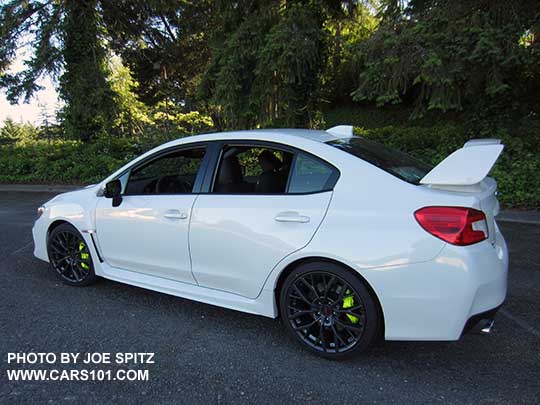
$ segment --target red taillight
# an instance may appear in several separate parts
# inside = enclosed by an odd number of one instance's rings
[[[485,214],[481,211],[475,209],[463,207],[448,207],[432,206],[422,208],[416,211],[414,215],[419,224],[429,233],[449,243],[461,246],[470,245],[487,239],[488,233]]]

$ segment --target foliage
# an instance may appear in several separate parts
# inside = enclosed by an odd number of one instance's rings
[[[0,139],[13,141],[25,139],[37,139],[39,135],[39,129],[28,123],[18,123],[9,118],[4,121],[3,126],[0,130]]]
[[[114,93],[107,78],[109,74],[105,60],[106,52],[101,43],[99,36],[100,17],[96,9],[98,0],[75,1],[71,0],[65,3],[65,15],[63,23],[63,49],[64,71],[60,80],[60,96],[66,103],[61,113],[66,135],[71,138],[87,141],[96,136],[105,132],[110,128],[115,117],[118,104],[114,102]]]
[[[108,75],[105,59],[105,50],[102,43],[101,32],[102,25],[97,0],[76,1],[72,0],[59,1],[21,0],[11,0],[0,6],[0,86],[7,87],[9,100],[16,103],[22,96],[26,102],[40,87],[36,81],[44,74],[51,74],[56,78],[60,77],[59,84],[59,94],[66,104],[60,115],[65,133],[68,137],[87,140],[105,131],[110,127],[115,115],[116,106],[113,100],[113,93],[106,79]],[[34,53],[29,60],[25,61],[26,67],[23,71],[14,74],[6,72],[18,49],[30,39]]]
[[[134,80],[140,84],[134,91],[145,105],[152,106],[166,98],[177,104],[183,103],[187,110],[194,110],[195,106],[197,89],[202,75],[210,58],[209,38],[214,29],[214,22],[216,18],[215,0],[179,1],[149,0],[142,1],[124,0],[101,0],[100,4],[111,50],[120,56],[132,73]]]
[[[329,68],[329,60],[338,65],[344,56],[343,41],[361,37],[360,32],[364,29],[354,29],[351,20],[361,21],[360,16],[361,3],[357,1],[323,1],[319,0],[303,1],[296,0],[284,2],[277,0],[263,2],[252,0],[246,0],[239,2],[219,2],[215,34],[211,42],[211,58],[201,83],[200,99],[209,101],[208,106],[218,127],[231,128],[244,128],[260,126],[314,126],[318,119],[322,96],[336,94],[327,87],[336,83],[330,76],[340,73],[339,67]],[[332,38],[331,31],[343,26],[345,32],[351,34]]]
[[[323,22],[317,7],[305,7],[305,5],[293,3],[283,11],[279,20],[269,31],[264,40],[264,46],[258,53],[253,93],[259,112],[256,116],[261,125],[270,124],[284,126],[300,127],[310,123],[310,112],[314,111],[318,97],[322,71],[326,61],[325,53],[327,34],[323,27]]]
[[[169,100],[163,100],[156,105],[151,111],[151,119],[154,125],[160,130],[164,132],[182,133],[191,135],[200,133],[207,132],[213,128],[213,122],[210,117],[202,114],[198,111],[184,112]]]
[[[149,108],[139,100],[139,98],[135,92],[140,84],[133,79],[131,71],[124,65],[119,57],[113,57],[110,62],[110,86],[114,94],[113,98],[118,110],[118,112],[113,123],[112,128],[121,135],[128,136],[133,136],[142,135],[145,125],[152,123],[149,114]]]
[[[127,143],[120,148],[114,148],[96,143],[82,143],[78,141],[67,141],[55,140],[51,142],[41,141],[21,141],[14,144],[0,146],[0,182],[15,183],[71,183],[78,184],[95,182],[100,180],[112,171],[116,169],[131,156]]]
[[[387,1],[385,19],[375,34],[366,41],[357,45],[359,60],[359,84],[352,94],[356,101],[371,100],[379,105],[401,103],[415,105],[414,116],[422,115],[426,110],[461,110],[465,108],[490,109],[505,111],[521,108],[538,109],[540,82],[540,42],[537,38],[540,9],[537,1],[520,1],[509,6],[507,1],[460,0],[456,1],[419,0],[408,2],[408,6],[400,11],[399,2]]]
[[[45,73],[50,73],[57,76],[61,67],[61,52],[58,45],[61,40],[59,29],[63,13],[63,2],[44,2],[37,0],[30,1],[24,0],[11,0],[0,5],[0,86],[8,89],[7,96],[10,101],[15,102],[22,96],[27,102],[34,92],[41,88],[36,82],[39,77]],[[33,39],[34,52],[31,58],[25,61],[25,69],[21,72],[15,73],[8,73],[8,69],[22,43],[28,41],[28,37]]]

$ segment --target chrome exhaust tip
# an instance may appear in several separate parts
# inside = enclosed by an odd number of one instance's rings
[[[483,323],[482,328],[481,326],[480,332],[483,334],[489,334],[491,331],[494,325],[494,319],[487,319],[482,321]]]

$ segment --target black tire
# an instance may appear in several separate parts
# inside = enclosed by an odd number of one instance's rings
[[[340,265],[322,261],[303,264],[292,271],[285,280],[280,292],[280,314],[286,328],[303,347],[316,354],[325,358],[338,360],[350,358],[366,350],[378,339],[382,320],[378,306],[362,279]]]
[[[94,267],[90,251],[85,241],[82,236],[76,228],[69,224],[65,223],[58,226],[52,230],[49,235],[47,245],[49,261],[54,271],[63,283],[73,286],[86,286],[95,282],[97,278],[94,271]]]

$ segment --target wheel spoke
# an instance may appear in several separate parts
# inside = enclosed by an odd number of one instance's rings
[[[301,279],[301,280],[304,284],[305,285],[314,293],[316,299],[320,298],[319,297],[319,295],[313,285],[313,284],[308,283],[306,279],[304,278]],[[313,278],[312,281],[313,283]]]
[[[69,255],[64,257],[63,257],[59,259],[55,259],[55,262],[57,265],[66,260],[70,257]]]
[[[311,283],[311,287],[317,299],[321,298],[320,297],[320,294],[318,290],[316,282],[315,282],[313,274],[312,273],[310,277]]]
[[[327,298],[328,298],[328,292],[330,291],[330,287],[332,286],[336,279],[336,277],[332,275],[330,278],[329,282],[325,285],[324,297]]]
[[[341,308],[336,310],[336,312],[345,313],[351,313],[358,310],[362,309],[363,307],[362,305],[358,305],[353,307],[347,308]]]
[[[71,265],[71,271],[76,281],[81,281],[82,279],[80,274],[78,270],[76,265],[73,262]]]
[[[68,252],[69,250],[67,247],[67,246],[63,240],[62,241],[61,235],[58,235],[53,242],[54,243],[58,243],[58,244],[63,251],[64,252]]]
[[[67,251],[57,240],[53,240],[51,244],[51,249],[56,252],[61,254],[65,254]]]
[[[293,323],[293,329],[298,330],[300,330],[308,328],[312,326],[316,323],[317,323],[319,319],[318,318],[313,321],[307,324],[303,325],[294,325]]]
[[[69,236],[70,241],[70,245],[71,249],[76,250],[78,250],[79,238],[76,236],[72,234],[68,234]]]
[[[345,295],[347,289],[348,289],[346,284],[344,283],[340,292],[337,299],[336,298],[336,303],[338,303],[338,304],[342,302]]]
[[[295,319],[302,316],[309,314],[312,314],[316,311],[312,310],[295,310],[296,312],[288,316],[289,319]]]
[[[339,346],[338,341],[344,346],[347,346],[347,344],[342,338],[339,334],[334,325],[331,325],[334,336],[334,339],[336,347],[336,351]]]
[[[363,332],[363,327],[359,327],[351,325],[349,325],[337,319],[335,320],[336,324],[337,324],[345,329],[346,329],[361,333]]]
[[[60,234],[59,233],[59,238],[61,238],[63,242],[63,246],[67,249],[65,250],[69,250],[70,245],[69,242],[69,236],[65,232]]]
[[[327,352],[327,345],[326,340],[324,336],[324,323],[322,322],[320,323],[319,334],[319,340],[321,341],[324,353],[325,352]]]
[[[301,299],[309,305],[313,304],[312,303],[312,302],[308,300],[305,296],[296,285],[295,283],[293,287],[299,295],[299,297],[296,297]]]

